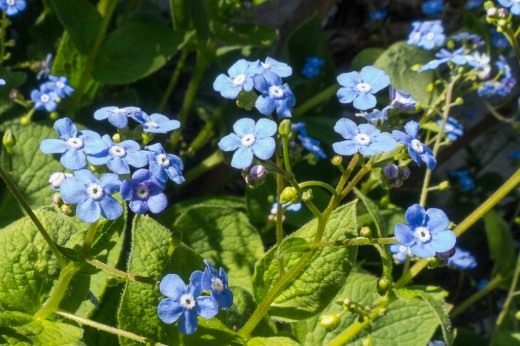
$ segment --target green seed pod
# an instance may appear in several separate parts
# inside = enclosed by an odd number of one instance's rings
[[[341,165],[343,160],[342,156],[338,155],[334,155],[331,160],[331,164],[335,166],[337,166]]]
[[[520,320],[520,311],[517,311],[515,314],[515,318],[518,320]]]
[[[298,193],[295,187],[285,187],[280,196],[280,203],[284,204],[287,203],[294,203],[298,201]]]
[[[377,288],[378,294],[382,296],[386,294],[386,293],[390,287],[390,280],[387,279],[389,278],[383,277],[377,281]]]
[[[370,238],[371,236],[371,229],[369,227],[365,226],[366,227],[362,227],[359,231],[359,235],[362,237]]]
[[[11,130],[12,129],[7,129],[7,130],[4,134],[2,140],[2,144],[3,146],[6,150],[9,155],[13,155],[13,149],[16,144],[16,138]]]
[[[324,328],[330,330],[336,328],[339,323],[340,319],[340,315],[336,314],[329,314],[327,315],[321,315],[319,319],[319,324]]]
[[[288,137],[291,134],[292,130],[292,125],[290,120],[288,119],[284,119],[280,124],[278,130],[279,135],[282,136]]]

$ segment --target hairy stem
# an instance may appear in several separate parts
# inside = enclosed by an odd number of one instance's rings
[[[96,268],[101,270],[110,275],[127,281],[139,282],[154,285],[158,284],[156,280],[150,277],[146,277],[122,271],[111,266],[105,263],[93,258],[84,260],[89,264]]]
[[[344,240],[332,241],[321,242],[313,244],[312,247],[320,248],[329,247],[335,247],[356,246],[363,246],[380,244],[381,245],[386,245],[398,243],[394,237],[374,238],[358,237]]]
[[[489,282],[485,287],[473,294],[451,311],[450,316],[451,318],[455,318],[476,302],[481,299],[499,286],[504,282],[504,278],[500,276],[497,276]]]

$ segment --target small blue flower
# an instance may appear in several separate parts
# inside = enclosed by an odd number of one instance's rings
[[[315,56],[310,56],[305,58],[305,62],[301,72],[301,74],[305,77],[309,79],[317,77],[320,73],[321,68],[325,64],[325,60],[319,57]]]
[[[321,146],[319,141],[309,136],[307,133],[305,124],[301,122],[292,124],[292,130],[297,133],[297,137],[300,141],[303,147],[314,155],[318,158],[326,158],[326,155]]]
[[[240,59],[231,66],[228,70],[228,75],[220,74],[213,83],[213,89],[221,94],[222,97],[230,99],[235,99],[242,90],[249,92],[254,88],[253,76],[259,71],[258,62],[250,62],[244,59]]]
[[[388,106],[381,110],[375,109],[373,109],[369,112],[364,111],[356,113],[355,114],[356,117],[362,117],[372,124],[383,123],[387,120],[389,110],[393,108],[394,107]]]
[[[73,170],[77,170],[85,167],[88,159],[89,161],[97,156],[106,156],[107,145],[101,139],[100,135],[93,131],[87,130],[77,131],[76,127],[69,118],[63,118],[57,120],[54,124],[54,128],[61,139],[44,139],[40,144],[40,150],[46,154],[61,154],[60,163],[66,168]]]
[[[39,79],[45,78],[50,75],[51,71],[52,59],[52,54],[48,53],[45,59],[41,63],[40,70],[37,75],[36,78]]]
[[[337,95],[340,103],[349,103],[353,102],[354,107],[359,110],[366,110],[376,106],[377,100],[374,94],[386,87],[390,84],[390,80],[387,74],[381,69],[371,66],[364,66],[360,72],[355,72],[343,73],[338,76],[337,80],[342,87],[338,90]]]
[[[108,107],[103,107],[94,112],[94,118],[97,120],[103,120],[107,119],[110,124],[117,128],[123,128],[127,127],[128,123],[128,117],[132,118],[137,121],[142,121],[142,110],[137,107],[127,107],[121,108],[113,106],[106,106]]]
[[[45,83],[40,86],[39,90],[33,90],[31,93],[31,99],[34,103],[35,109],[40,110],[45,110],[50,113],[56,110],[58,103],[60,99],[56,92],[52,89]]]
[[[184,168],[182,160],[177,156],[172,154],[166,153],[161,144],[157,143],[146,147],[146,149],[150,151],[149,156],[149,167],[155,177],[160,183],[165,184],[169,178],[170,179],[177,184],[182,184],[185,180],[182,174],[183,168]]]
[[[401,263],[405,262],[407,258],[409,258],[413,257],[413,255],[410,247],[404,245],[396,244],[391,244],[389,248],[392,254],[392,256],[395,262],[400,263]]]
[[[169,132],[177,129],[180,127],[180,123],[178,120],[174,120],[170,119],[164,115],[158,113],[154,113],[150,115],[143,112],[142,111],[141,115],[143,131],[148,133],[161,134],[165,134]]]
[[[453,171],[449,173],[449,175],[457,180],[457,182],[460,186],[463,191],[470,191],[474,189],[475,188],[475,184],[470,172],[466,169],[462,169],[454,171]]]
[[[464,32],[459,32],[451,36],[451,39],[458,42],[469,43],[470,43],[478,47],[484,46],[486,43],[479,35],[472,33],[466,32],[462,31]]]
[[[282,82],[281,78],[277,75],[273,73],[261,75],[255,76],[255,87],[261,94],[256,100],[255,107],[262,115],[271,115],[275,110],[279,117],[288,118],[286,117],[291,117],[291,108],[293,108],[295,104],[295,98],[293,93],[287,84]]]
[[[6,12],[7,16],[13,16],[25,10],[26,6],[26,1],[24,0],[0,0],[0,9]]]
[[[124,200],[130,201],[129,206],[131,210],[137,214],[143,214],[149,211],[155,214],[162,212],[166,208],[168,203],[166,195],[163,192],[164,188],[153,176],[152,172],[146,169],[139,169],[133,173],[131,180],[126,180],[122,182],[120,190],[121,196]]]
[[[423,3],[421,7],[423,13],[429,16],[434,16],[440,13],[444,10],[444,1],[442,0],[428,0],[424,2]]]
[[[444,127],[444,132],[447,138],[452,142],[453,142],[460,138],[463,134],[463,126],[455,119],[451,117],[448,117],[447,121]],[[441,118],[437,121],[437,125],[440,126],[442,122]]]
[[[273,137],[277,130],[277,124],[271,120],[263,118],[256,122],[252,119],[248,118],[241,118],[235,122],[233,126],[234,132],[227,135],[220,140],[218,144],[219,148],[224,151],[235,151],[231,162],[231,166],[238,169],[243,169],[248,167],[252,164],[254,156],[262,160],[268,160],[273,156],[275,148],[275,141]]]
[[[399,110],[408,111],[412,111],[416,109],[416,100],[412,96],[412,95],[402,90],[395,88],[391,86],[389,90],[390,93],[391,107]]]
[[[408,38],[407,43],[411,45],[418,46],[424,49],[429,50],[439,47],[443,45],[445,40],[444,29],[440,20],[434,20],[432,21],[428,21],[420,22],[418,21],[412,22],[412,30]]]
[[[466,9],[474,9],[479,7],[483,4],[484,0],[468,0],[465,6]]]
[[[455,254],[449,258],[448,262],[448,266],[461,270],[465,270],[475,268],[477,264],[475,257],[470,254],[469,252],[465,251],[458,247],[455,247]]]
[[[141,150],[140,145],[136,142],[132,140],[126,140],[119,143],[114,143],[109,135],[104,135],[102,138],[108,148],[105,155],[97,155],[91,158],[90,162],[95,165],[102,165],[106,164],[111,171],[118,174],[130,174],[130,166],[137,168],[142,168],[148,164],[148,153]]]
[[[203,290],[211,291],[211,297],[213,297],[218,304],[219,308],[225,310],[229,308],[233,303],[233,294],[228,286],[228,280],[226,272],[223,268],[219,268],[219,272],[214,268],[208,260],[204,260],[206,267],[203,273],[201,284]]]
[[[160,291],[166,298],[162,299],[158,306],[158,317],[165,323],[170,324],[179,321],[178,327],[180,332],[186,335],[191,335],[197,330],[198,326],[197,316],[199,315],[206,319],[212,319],[219,311],[218,306],[215,301],[211,296],[201,296],[202,291],[201,282],[203,275],[201,271],[194,271],[190,277],[190,281],[188,285],[176,274],[167,274],[161,281],[159,286]]]
[[[5,80],[6,79],[0,78],[0,86],[3,86],[7,84]]]
[[[74,176],[66,179],[60,186],[60,191],[63,201],[68,204],[76,204],[76,216],[81,220],[85,222],[92,223],[97,221],[101,215],[109,220],[114,220],[121,216],[123,212],[123,207],[111,195],[119,191],[121,183],[117,175],[112,173],[104,174],[98,179],[96,175],[87,169],[74,171]]]
[[[496,63],[498,73],[494,80],[486,81],[477,91],[477,95],[486,97],[499,96],[504,97],[509,95],[516,84],[516,79],[512,75],[511,68],[503,56],[499,56],[499,58]],[[495,79],[500,78],[498,81]]]
[[[369,12],[369,19],[372,21],[380,21],[386,18],[388,14],[388,12],[386,9],[383,9],[379,10],[374,10]]]
[[[333,149],[337,154],[349,156],[358,152],[365,156],[371,156],[394,150],[396,146],[396,142],[389,133],[381,132],[375,127],[369,124],[362,124],[358,126],[352,121],[345,118],[341,118],[335,123],[334,130],[342,136],[345,140],[333,144]]]
[[[494,29],[491,32],[491,39],[493,46],[500,49],[504,49],[509,47],[510,45],[509,41],[507,39],[504,35],[504,34],[499,32]]]
[[[435,69],[441,65],[448,62],[452,63],[456,65],[464,65],[468,63],[468,57],[466,56],[463,48],[460,48],[452,52],[448,51],[449,50],[443,48],[435,54],[436,59],[432,60],[421,67],[417,72],[421,72]]]
[[[285,78],[292,75],[292,68],[288,65],[286,63],[280,62],[270,57],[267,57],[264,62],[260,62],[257,69],[256,74],[263,74],[261,75],[270,74],[274,74],[281,78]],[[254,63],[251,68],[254,70]]]
[[[396,141],[403,144],[407,146],[408,153],[414,162],[419,166],[422,160],[426,165],[428,169],[433,170],[436,166],[436,160],[430,148],[424,144],[418,139],[419,129],[419,124],[414,121],[410,121],[405,124],[405,129],[406,133],[401,131],[395,130],[392,133]]]
[[[396,224],[394,230],[395,236],[399,244],[410,247],[413,254],[418,257],[432,257],[439,253],[446,252],[450,250],[455,246],[456,238],[454,233],[448,229],[449,221],[446,215],[442,210],[435,208],[431,208],[425,211],[420,205],[414,204],[408,208],[405,214],[407,224]]]
[[[506,8],[510,8],[509,9],[512,14],[517,16],[520,15],[520,1],[516,0],[498,0],[499,4]]]
[[[49,90],[53,90],[60,98],[64,98],[71,95],[74,91],[74,89],[68,84],[68,80],[66,77],[62,76],[56,76],[50,75],[49,78],[49,82],[45,83]]]

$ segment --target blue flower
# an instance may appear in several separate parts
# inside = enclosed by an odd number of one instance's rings
[[[102,138],[108,148],[105,155],[97,155],[88,160],[95,165],[102,165],[106,164],[111,171],[118,174],[130,174],[130,166],[137,168],[141,168],[147,165],[148,161],[148,153],[141,150],[140,145],[136,142],[132,140],[126,140],[119,143],[114,143],[109,135],[104,135]]]
[[[419,166],[422,160],[426,165],[428,169],[433,170],[436,166],[436,160],[430,148],[424,144],[417,138],[419,133],[419,124],[414,121],[410,121],[405,124],[405,129],[406,133],[401,131],[395,130],[391,133],[399,143],[406,145],[409,154],[413,161]]]
[[[457,182],[460,186],[463,191],[470,191],[474,189],[475,188],[475,184],[470,172],[466,169],[462,169],[454,171],[453,171],[449,173],[449,175],[457,180]]]
[[[56,76],[50,75],[49,78],[49,82],[45,83],[49,90],[53,90],[60,98],[64,98],[71,95],[74,91],[74,89],[68,84],[68,80],[66,77],[62,76]]]
[[[276,110],[277,115],[284,118],[291,117],[291,108],[293,108],[295,104],[295,98],[293,93],[287,84],[282,82],[281,78],[277,75],[273,73],[260,75],[255,76],[255,87],[261,94],[256,100],[255,105],[256,109],[263,115],[271,115]]]
[[[222,97],[230,99],[235,99],[242,90],[249,92],[253,89],[254,83],[252,78],[258,71],[258,62],[250,62],[244,59],[240,59],[231,66],[228,70],[228,75],[220,74],[213,83],[213,89],[221,94]]]
[[[402,90],[392,87],[389,88],[391,104],[391,107],[400,110],[411,111],[416,109],[416,100],[412,96],[412,95]]]
[[[200,296],[202,292],[201,281],[203,275],[201,271],[194,271],[190,277],[190,281],[188,285],[176,274],[167,274],[161,281],[159,286],[161,294],[167,297],[162,299],[158,306],[158,317],[165,323],[170,324],[179,321],[178,327],[181,333],[188,335],[192,334],[197,330],[198,326],[197,316],[199,315],[207,319],[213,318],[219,311],[218,306],[215,301],[211,296]]]
[[[119,191],[121,183],[117,175],[112,173],[104,174],[98,179],[96,175],[87,169],[74,171],[74,176],[66,179],[60,186],[60,191],[63,201],[68,204],[76,204],[76,216],[81,220],[85,222],[92,223],[97,221],[101,215],[109,220],[114,220],[121,216],[123,212],[123,208],[111,195]]]
[[[183,168],[184,168],[182,160],[177,156],[172,154],[166,153],[161,144],[157,143],[146,147],[146,149],[150,151],[149,156],[149,167],[155,177],[160,183],[165,184],[168,178],[177,184],[182,184],[185,180],[182,174]]]
[[[260,74],[264,75],[269,74],[274,74],[281,78],[285,78],[292,75],[292,68],[288,65],[286,63],[280,62],[270,57],[267,57],[264,62],[260,62],[255,72],[255,65],[253,64],[251,68],[256,74]]]
[[[450,62],[456,65],[464,65],[468,63],[468,59],[465,53],[463,47],[451,52],[443,48],[435,54],[436,59],[432,60],[421,67],[418,71],[419,72],[436,69],[439,66],[448,62]]]
[[[6,79],[0,78],[0,86],[3,86],[7,84],[5,80]]]
[[[310,137],[307,133],[305,124],[301,122],[292,124],[292,130],[297,133],[297,137],[300,141],[303,147],[314,155],[318,158],[326,158],[326,155],[322,148],[321,149],[320,142],[316,139]]]
[[[481,6],[483,4],[484,0],[468,0],[465,6],[466,9],[474,9]]]
[[[410,247],[413,254],[418,257],[432,257],[439,253],[446,252],[450,250],[455,246],[456,238],[454,233],[448,229],[449,221],[446,215],[442,210],[435,208],[431,208],[425,211],[420,205],[414,204],[407,209],[405,216],[407,224],[396,224],[394,230],[395,236],[399,244]]]
[[[340,103],[348,103],[353,102],[354,107],[359,110],[366,110],[375,107],[377,102],[376,98],[374,94],[386,87],[390,84],[390,80],[387,74],[381,69],[371,66],[364,66],[360,72],[355,72],[343,73],[338,76],[337,80],[342,87],[338,90],[337,95]]]
[[[520,160],[520,150],[516,150],[514,151],[510,154],[510,158],[514,160]]]
[[[108,107],[103,107],[94,112],[94,118],[97,120],[103,120],[107,119],[110,124],[117,128],[123,128],[127,127],[128,123],[128,117],[132,118],[137,121],[142,121],[142,110],[137,107],[127,107],[121,108],[113,106],[106,106]]]
[[[420,22],[418,21],[412,22],[412,30],[408,38],[407,43],[411,45],[418,46],[424,49],[429,50],[439,47],[443,45],[445,40],[444,29],[440,20],[434,20],[432,21],[428,21]]]
[[[355,114],[356,117],[362,117],[364,118],[368,121],[373,124],[377,124],[379,122],[383,123],[387,120],[388,116],[388,111],[393,108],[390,106],[388,106],[382,109],[383,110],[374,109],[369,112],[364,111],[356,113]]]
[[[511,8],[509,9],[512,14],[517,16],[520,15],[520,2],[517,0],[498,0],[499,4],[506,8]]]
[[[429,16],[433,16],[440,13],[444,10],[444,1],[442,0],[427,0],[422,4],[421,8],[423,13]]]
[[[412,257],[413,257],[412,252],[410,247],[404,245],[396,244],[391,244],[389,248],[392,254],[392,256],[395,262],[400,263],[401,263],[405,262],[407,258]]]
[[[309,79],[317,77],[320,73],[321,68],[325,64],[325,60],[319,57],[315,56],[310,56],[305,58],[305,62],[301,72],[301,74],[305,77]]]
[[[447,121],[444,127],[444,132],[447,138],[452,142],[453,142],[460,138],[463,134],[463,126],[455,119],[451,117],[448,117]],[[437,122],[437,126],[441,126],[442,121],[440,118]]]
[[[448,259],[448,266],[461,270],[465,270],[475,268],[477,264],[475,257],[470,254],[469,252],[465,251],[458,247],[455,247],[455,254]]]
[[[44,139],[40,144],[40,150],[46,154],[63,154],[60,159],[61,164],[66,168],[73,170],[77,170],[85,167],[88,159],[89,161],[97,156],[106,156],[106,152],[107,146],[101,139],[100,135],[93,131],[87,130],[77,131],[76,127],[69,118],[63,118],[57,120],[54,124],[54,128],[61,139]]]
[[[211,264],[208,260],[204,260],[206,267],[203,273],[201,284],[203,290],[211,291],[211,297],[213,297],[218,304],[219,308],[224,310],[229,308],[233,303],[233,295],[231,291],[228,286],[228,279],[225,270],[221,267],[218,272]]]
[[[48,112],[52,112],[56,110],[58,102],[61,100],[53,88],[52,90],[46,83],[42,84],[38,90],[34,89],[31,93],[31,99],[34,103],[35,109],[40,110],[44,109]]]
[[[238,169],[243,169],[248,167],[252,164],[254,155],[262,160],[267,160],[273,156],[275,149],[275,141],[273,137],[277,130],[277,126],[274,121],[264,118],[255,123],[254,119],[246,118],[241,118],[234,123],[233,128],[235,133],[231,133],[222,138],[218,144],[219,148],[224,151],[235,151],[231,162],[231,166]]]
[[[381,133],[375,126],[368,124],[362,124],[358,126],[352,121],[345,118],[341,118],[335,123],[334,130],[342,136],[345,140],[333,144],[333,149],[337,154],[349,156],[358,152],[365,156],[371,156],[386,152],[392,151],[396,146],[396,142],[389,133]]]
[[[51,72],[52,58],[52,54],[48,53],[45,59],[41,63],[40,70],[37,75],[36,78],[39,79],[46,78]]]
[[[26,9],[26,1],[24,0],[0,0],[0,9],[6,12],[7,16],[13,16]]]
[[[180,126],[180,122],[177,120],[173,120],[159,113],[154,113],[149,115],[143,112],[142,111],[140,119],[142,122],[143,132],[149,133],[160,134],[165,134],[171,131],[178,129]]]
[[[152,172],[146,169],[139,169],[133,173],[131,180],[126,180],[122,182],[120,190],[121,196],[124,200],[130,201],[129,206],[131,210],[137,214],[143,214],[149,211],[156,214],[161,212],[166,208],[168,203],[166,195],[163,192],[164,188],[153,176]]]
[[[478,47],[484,46],[486,44],[485,42],[479,35],[472,33],[465,32],[463,31],[464,32],[459,32],[451,36],[451,39],[458,42],[469,43],[473,44]]]
[[[503,56],[499,56],[499,58],[496,63],[498,73],[494,80],[488,81],[483,84],[477,91],[477,95],[486,97],[499,96],[504,97],[510,94],[513,88],[516,84],[516,79],[512,76],[511,69],[505,58]],[[495,79],[500,78],[498,81]]]

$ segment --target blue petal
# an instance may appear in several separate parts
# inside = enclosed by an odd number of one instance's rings
[[[89,154],[93,154],[93,155],[101,153],[106,150],[108,149],[106,144],[103,140],[99,139],[95,140],[85,140],[84,145],[84,149],[85,153]]]
[[[423,208],[418,204],[414,204],[407,209],[405,215],[408,225],[409,225],[413,228],[421,226],[424,226],[426,214],[424,208]]]
[[[159,213],[163,211],[167,206],[168,202],[165,194],[161,193],[150,197],[149,198],[147,202],[149,209],[151,213]]]
[[[413,246],[411,247],[412,251],[412,252],[415,256],[424,258],[431,257],[435,256],[436,252],[433,248],[431,243],[424,243],[418,242]]]
[[[333,143],[333,148],[334,152],[340,155],[349,156],[355,154],[358,150],[358,145],[352,140],[347,140],[339,142]]]
[[[83,221],[89,223],[93,223],[100,219],[101,211],[99,204],[90,198],[84,202],[77,205],[76,210],[76,216]]]
[[[82,184],[86,186],[92,183],[99,183],[97,177],[94,173],[87,169],[81,169],[83,170],[79,170],[74,173],[74,178],[78,179]]]
[[[339,100],[340,103],[351,103],[355,98],[358,94],[358,92],[353,89],[349,88],[340,88],[337,92],[337,96]]]
[[[70,149],[64,153],[61,157],[60,159],[60,163],[66,168],[73,170],[78,170],[86,166],[86,158],[85,154],[81,151],[76,150],[72,149]]]
[[[146,202],[141,200],[136,199],[131,201],[130,200],[129,206],[132,211],[137,214],[143,214],[149,211],[148,205]]]
[[[231,162],[231,166],[238,169],[243,169],[248,167],[252,164],[253,158],[253,151],[249,148],[243,147],[241,147],[236,150],[234,154]]]
[[[435,208],[430,208],[425,212],[428,217],[427,224],[428,229],[433,233],[440,232],[447,230],[449,224],[449,220],[445,213],[441,209]]]
[[[129,152],[125,158],[125,161],[130,165],[136,168],[141,168],[147,165],[148,163],[148,156],[145,151],[138,150],[140,151],[133,152]]]
[[[375,93],[386,87],[390,84],[390,80],[387,74],[382,70],[378,68],[371,66],[365,66],[360,72],[364,82],[365,82],[371,86],[371,93]]]
[[[95,111],[93,117],[94,115],[94,119],[99,120],[103,120],[107,119],[109,114],[116,110],[117,110],[118,107],[110,106],[106,107],[103,107]]]
[[[395,225],[394,230],[394,235],[400,244],[408,246],[412,244],[416,241],[416,239],[411,229],[408,225],[399,223]]]
[[[186,291],[186,285],[179,275],[175,274],[167,274],[161,281],[159,287],[161,294],[167,297],[172,298],[178,300]]]
[[[337,76],[337,80],[339,84],[345,87],[351,87],[351,88],[355,87],[358,83],[362,81],[361,76],[358,72],[354,71],[355,72],[343,73]]]
[[[271,115],[275,109],[276,105],[273,99],[267,96],[261,95],[256,99],[255,103],[255,107],[261,114],[266,115]]]
[[[255,122],[253,119],[249,118],[241,118],[234,123],[233,128],[234,132],[240,137],[242,137],[246,135],[253,134],[255,133]]]
[[[190,281],[189,288],[189,292],[195,296],[200,296],[203,290],[202,286],[203,272],[199,270],[195,270],[190,276],[189,283]]]
[[[109,192],[110,193],[114,193],[119,191],[121,182],[119,178],[116,174],[108,173],[101,175],[100,182],[102,186],[103,186],[104,190]]]
[[[109,220],[114,220],[118,218],[122,215],[123,211],[123,208],[120,203],[115,200],[112,196],[104,196],[99,202],[101,208],[101,212],[104,217]]]
[[[409,135],[401,131],[396,130],[392,130],[392,135],[396,141],[400,142],[398,143],[408,144],[412,139]]]
[[[220,293],[217,298],[218,302],[222,309],[228,309],[233,303],[233,294],[230,289],[226,289]]]
[[[40,145],[40,149],[44,154],[48,154],[63,153],[67,151],[68,147],[67,143],[63,140],[59,139],[45,139],[41,141]]]
[[[170,298],[166,298],[161,300],[158,306],[158,317],[165,323],[170,324],[178,320],[184,310],[177,300],[175,300]]]
[[[125,200],[129,200],[133,199],[133,196],[134,186],[131,181],[127,180],[123,181],[120,187],[120,191],[121,197]]]
[[[111,111],[108,115],[108,120],[110,124],[117,128],[126,128],[128,124],[128,118],[126,113],[112,112]]]
[[[233,151],[240,147],[241,143],[240,137],[238,136],[234,133],[230,133],[222,138],[221,139],[218,144],[219,148],[223,151]]]
[[[406,123],[404,127],[407,134],[413,138],[417,138],[419,131],[419,124],[415,121],[410,121]]]
[[[266,137],[268,138],[262,138],[256,139],[255,143],[251,146],[251,148],[255,156],[262,160],[266,160],[270,159],[273,155],[275,150],[275,142],[274,138],[270,137]]]
[[[60,191],[63,201],[68,204],[77,204],[83,202],[89,198],[84,185],[74,177],[72,177],[67,179],[62,183],[60,187]]]
[[[249,68],[250,64],[251,63],[244,59],[239,59],[228,69],[228,73],[230,77],[234,77],[240,74],[246,74]]]
[[[112,172],[119,174],[129,174],[130,170],[129,166],[124,160],[119,157],[113,157],[112,159],[108,161],[107,166]]]
[[[207,319],[210,319],[214,317],[218,314],[219,310],[218,304],[216,300],[211,296],[201,296],[196,298],[197,300],[197,311],[199,315]]]
[[[419,156],[424,161],[426,165],[429,170],[434,170],[437,164],[437,162],[435,158],[432,154],[433,153],[425,152]]]
[[[256,138],[269,137],[273,136],[275,134],[277,130],[277,123],[269,119],[263,118],[259,120],[258,121],[255,126],[255,131],[254,133]]]
[[[359,94],[354,100],[353,105],[356,109],[361,110],[366,110],[372,108],[376,106],[377,100],[375,96],[371,94],[367,93],[369,94]]]
[[[54,124],[54,128],[59,136],[59,137],[63,139],[67,139],[72,137],[76,137],[77,133],[76,127],[75,126],[72,121],[68,118],[61,118],[63,119],[58,119]]]
[[[431,242],[431,245],[433,249],[437,252],[445,252],[450,250],[455,246],[456,242],[456,237],[454,233],[451,231],[447,230],[438,233],[434,236]]]
[[[345,118],[340,118],[336,123],[334,127],[334,131],[338,133],[346,139],[352,139],[358,134],[358,130],[357,126],[352,120]]]
[[[236,86],[233,84],[231,79],[227,76],[223,74],[222,74],[218,76],[213,85],[214,90],[220,92],[221,96],[228,99],[234,99],[237,97],[241,90],[241,86]]]
[[[389,152],[395,149],[397,145],[397,144],[393,137],[388,133],[382,133],[377,136],[373,137],[371,145],[376,150],[381,153],[382,152]]]
[[[198,323],[195,312],[189,310],[185,310],[183,314],[181,314],[179,321],[179,328],[180,332],[186,335],[190,335],[194,333],[197,329],[198,327]]]

